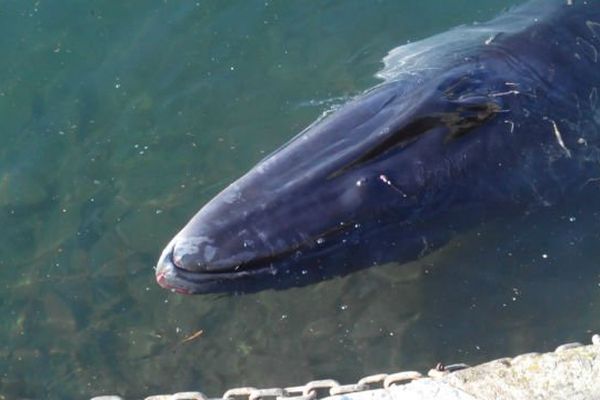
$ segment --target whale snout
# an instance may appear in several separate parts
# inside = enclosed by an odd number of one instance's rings
[[[238,253],[219,252],[220,248],[216,247],[211,240],[201,236],[176,236],[163,250],[156,267],[156,281],[161,287],[185,294],[203,293],[213,291],[217,288],[227,287],[233,290],[238,290],[238,279],[243,277],[250,278],[254,276],[274,275],[277,273],[268,262],[255,262],[256,259],[266,261],[249,249]],[[224,257],[226,254],[236,254],[233,256]]]
[[[163,288],[173,290],[180,293],[187,294],[194,293],[188,289],[184,281],[179,278],[177,272],[178,268],[173,261],[173,240],[163,251],[156,265],[156,274],[155,274],[157,283]]]
[[[238,231],[233,230],[212,235],[197,235],[193,236],[177,235],[171,243],[171,255],[173,264],[180,269],[192,272],[212,273],[229,272],[235,272],[248,267],[257,259],[267,259],[277,252],[277,246],[257,233],[250,232],[246,228]]]

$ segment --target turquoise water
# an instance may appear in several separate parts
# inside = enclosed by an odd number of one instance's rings
[[[597,215],[593,207],[550,210],[541,215],[493,223],[465,234],[426,258],[405,266],[384,266],[304,288],[242,296],[180,296],[156,287],[152,268],[162,248],[195,211],[214,194],[325,111],[377,83],[374,76],[388,50],[464,23],[487,19],[516,1],[468,1],[372,2],[348,1],[307,2],[261,1],[69,1],[54,2],[14,0],[0,4],[0,225],[0,398],[81,398],[110,393],[130,397],[197,389],[215,397],[231,386],[283,386],[329,376],[348,383],[366,374],[403,369],[427,369],[439,361],[471,363],[520,352],[549,349],[563,341],[588,339],[590,331],[599,331],[600,291]],[[182,341],[201,329],[204,333],[193,341]]]

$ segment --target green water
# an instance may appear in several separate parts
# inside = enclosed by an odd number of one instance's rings
[[[349,383],[366,374],[403,369],[428,369],[437,362],[474,362],[524,351],[543,350],[570,339],[587,340],[588,332],[600,330],[597,219],[583,210],[566,210],[535,220],[493,225],[465,235],[429,257],[409,265],[380,267],[304,288],[236,297],[214,296],[182,297],[156,287],[153,266],[164,245],[199,207],[232,180],[325,111],[377,83],[374,76],[388,50],[463,23],[487,19],[516,1],[423,0],[419,1],[355,1],[46,1],[6,0],[0,3],[0,262],[0,398],[83,398],[103,394],[119,394],[127,398],[197,389],[215,397],[232,386],[296,385],[312,379],[330,377]],[[194,341],[180,343],[198,330],[204,333]]]

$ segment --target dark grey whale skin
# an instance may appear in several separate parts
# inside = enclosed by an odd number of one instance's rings
[[[600,1],[574,1],[572,5],[556,0],[536,0],[514,9],[489,22],[471,26],[460,27],[405,48],[409,55],[395,78],[373,88],[312,125],[261,162],[207,203],[167,245],[155,267],[158,284],[181,293],[244,292],[304,285],[384,262],[413,260],[444,243],[454,235],[487,219],[513,215],[558,204],[568,197],[585,196],[594,178],[600,177]]]

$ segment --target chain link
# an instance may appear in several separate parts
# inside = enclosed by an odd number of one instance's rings
[[[361,379],[358,382],[359,385],[367,385],[371,390],[374,386],[378,386],[383,387],[383,383],[388,374],[382,373],[381,374],[377,374],[368,376]]]
[[[256,388],[252,387],[241,387],[237,388],[233,388],[228,390],[224,393],[222,398],[225,400],[233,400],[236,398],[247,399],[251,396],[252,392],[257,390]]]
[[[424,376],[420,373],[415,371],[403,371],[405,372],[400,372],[388,375],[385,379],[383,383],[383,388],[388,388],[395,385],[408,383],[414,380],[422,378]]]
[[[304,395],[304,386],[296,386],[294,387],[289,387],[285,388],[285,395],[277,399],[280,400],[285,399],[292,400],[314,400],[316,397],[316,393],[312,392],[307,395]]]
[[[147,397],[146,396],[145,400],[208,400],[204,394],[200,392],[180,392],[170,395],[158,395]]]
[[[285,389],[279,388],[270,388],[268,389],[253,390],[249,396],[249,400],[257,400],[261,399],[266,400],[275,400],[279,398],[286,397],[286,393]]]
[[[357,384],[340,385],[336,387],[332,387],[330,390],[330,395],[334,396],[344,394],[356,392],[365,391],[369,389],[368,386],[355,383]]]
[[[337,381],[330,379],[326,380],[319,380],[308,382],[305,386],[303,393],[304,397],[305,396],[309,395],[314,392],[316,397],[320,398],[322,397],[326,397],[330,395],[330,389],[334,387],[338,387],[341,385]],[[319,396],[320,392],[326,395],[324,396]]]

